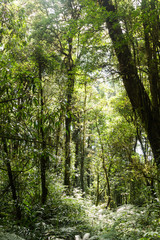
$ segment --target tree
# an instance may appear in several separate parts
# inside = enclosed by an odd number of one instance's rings
[[[73,226],[79,222],[79,215],[73,219],[78,212],[84,211],[72,198],[73,193],[78,196],[78,202],[84,203],[85,199],[91,198],[96,205],[103,203],[110,208],[125,204],[131,204],[142,205],[157,201],[160,193],[160,182],[157,167],[159,163],[158,158],[153,158],[147,136],[154,136],[155,126],[159,124],[159,62],[159,44],[158,39],[159,23],[158,8],[160,3],[153,0],[145,1],[136,6],[131,0],[109,1],[101,2],[102,7],[94,0],[48,0],[8,1],[4,0],[0,7],[0,74],[1,82],[0,91],[1,95],[0,106],[0,176],[0,217],[5,215],[4,223],[8,222],[9,216],[12,221],[14,213],[16,219],[24,226],[23,230],[29,239],[50,237],[54,225],[57,232],[62,225]],[[28,228],[32,228],[32,233],[28,235]],[[105,23],[106,19],[111,41]],[[148,19],[152,16],[154,23]],[[154,141],[159,133],[158,128]],[[58,237],[57,233],[53,234]]]
[[[144,84],[140,78],[138,68],[134,61],[133,54],[129,46],[129,43],[125,33],[123,32],[116,8],[114,4],[107,0],[105,0],[100,3],[107,10],[107,15],[106,22],[110,37],[112,41],[113,45],[119,64],[120,73],[123,80],[124,86],[131,102],[133,108],[138,115],[144,127],[148,137],[158,169],[160,165],[160,104],[159,76],[158,72],[159,64],[158,65],[159,59],[158,55],[159,47],[159,43],[157,39],[157,30],[159,33],[159,27],[158,8],[159,2],[155,1],[142,1],[142,13],[143,18],[142,22],[144,26],[144,38],[148,62],[148,70],[149,74],[145,76],[149,80],[150,88],[150,93],[148,94],[144,85]],[[151,9],[154,14],[154,19],[156,19],[156,23],[151,21],[151,23],[146,21],[146,17]],[[150,100],[149,94],[152,96]],[[146,14],[143,14],[144,10]],[[155,35],[155,37],[150,37]]]
[[[91,23],[91,19],[87,17],[86,19],[85,11],[77,1],[68,0],[67,2],[61,1],[54,2],[52,1],[45,2],[39,1],[35,1],[37,5],[35,9],[35,15],[32,27],[33,31],[30,37],[40,42],[42,48],[48,44],[51,53],[52,51],[53,58],[59,58],[57,65],[59,72],[58,78],[61,78],[62,89],[64,96],[62,107],[64,113],[63,113],[65,120],[65,150],[64,173],[64,186],[65,184],[70,192],[71,186],[71,179],[70,181],[71,173],[71,150],[72,130],[71,132],[74,103],[73,99],[76,81],[84,81],[79,79],[84,75],[87,75],[88,70],[90,74],[97,68],[96,64],[100,58],[104,57],[105,53],[96,53],[94,49],[100,49],[100,39],[98,26],[102,20],[99,20],[96,27]],[[83,144],[83,156],[81,159],[81,181],[82,189],[84,189],[83,182],[84,142]],[[96,9],[96,17],[99,18],[99,11],[103,12]],[[92,8],[97,5],[90,3]],[[90,47],[89,51],[85,51],[89,45]],[[97,55],[97,62],[94,61]],[[56,72],[56,68],[51,71]]]
[[[0,74],[1,80],[1,99],[0,103],[1,107],[1,124],[0,128],[1,146],[2,151],[1,154],[2,160],[1,164],[5,167],[1,169],[7,172],[9,185],[8,183],[7,192],[9,188],[12,192],[13,206],[14,206],[17,220],[21,220],[22,214],[20,205],[21,201],[19,197],[18,182],[19,182],[18,178],[21,172],[16,166],[15,159],[17,155],[21,155],[21,151],[19,141],[20,136],[16,136],[22,129],[19,124],[20,122],[24,122],[24,116],[26,112],[23,108],[25,101],[28,102],[27,95],[29,95],[29,84],[23,85],[23,81],[17,73],[17,64],[19,60],[18,56],[23,58],[25,54],[20,54],[19,49],[24,47],[25,43],[24,35],[25,31],[24,16],[23,9],[20,9],[11,3],[5,2],[1,4],[1,15],[0,13],[1,22],[0,26],[1,30],[1,36],[0,41],[1,47],[0,52],[1,60],[0,58],[1,70]],[[2,191],[2,196],[5,192],[7,191]],[[21,31],[18,29],[21,28]],[[26,97],[23,96],[26,94]]]

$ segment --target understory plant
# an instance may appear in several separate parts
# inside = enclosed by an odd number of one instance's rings
[[[71,197],[65,194],[64,187],[59,184],[55,184],[53,192],[54,194],[50,195],[46,204],[44,205],[37,204],[31,205],[25,202],[23,205],[23,210],[24,214],[23,221],[19,224],[10,219],[8,215],[3,218],[2,225],[3,231],[14,233],[27,240],[46,240],[59,238],[69,240],[74,240],[76,235],[82,236],[86,233],[90,233],[90,239],[99,240],[156,240],[160,239],[160,205],[158,201],[141,207],[127,204],[114,209],[106,209],[104,205],[95,206],[88,196],[83,197],[81,190],[75,189]]]
[[[125,205],[121,206],[115,211],[108,211],[105,215],[104,220],[105,218],[105,226],[103,230],[103,234],[101,235],[100,239],[111,240],[113,239],[118,240],[156,240],[160,239],[159,210],[159,203],[154,203],[143,207],[139,207],[131,205]]]

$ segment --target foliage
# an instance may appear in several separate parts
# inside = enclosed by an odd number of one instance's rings
[[[66,196],[64,187],[60,185],[55,186],[55,190],[53,191],[53,195],[50,196],[50,199],[47,204],[42,206],[37,204],[35,205],[24,205],[25,215],[23,221],[20,226],[16,226],[16,222],[11,221],[11,219],[6,218],[7,223],[3,217],[2,221],[5,231],[13,232],[22,237],[28,240],[32,239],[35,240],[47,238],[52,237],[57,237],[65,239],[73,239],[75,235],[79,234],[83,234],[85,232],[89,232],[93,234],[95,230],[93,226],[92,219],[93,215],[88,215],[92,213],[90,213],[89,209],[92,208],[92,202],[88,199],[84,200],[80,191],[75,189],[73,196]]]
[[[158,209],[159,203],[155,203],[155,204],[144,207],[139,208],[132,205],[125,205],[120,207],[114,212],[110,212],[105,219],[106,226],[105,229],[104,234],[102,234],[101,238],[104,239],[125,239],[123,240],[129,239],[134,240],[139,239],[159,239],[160,237],[160,231],[158,222],[155,223],[155,215],[157,215],[156,219],[158,220],[158,211],[159,213]],[[152,215],[150,211],[150,210],[152,207]]]
[[[43,208],[39,206],[35,206],[32,210],[32,216],[27,216],[26,221],[28,221],[28,227],[26,223],[22,226],[19,227],[11,225],[10,230],[27,239],[42,239],[56,236],[54,237],[65,239],[74,239],[74,236],[78,234],[82,236],[87,232],[90,232],[93,239],[106,239],[108,240],[113,239],[122,240],[120,239],[140,240],[144,239],[151,240],[156,240],[160,238],[159,217],[159,203],[156,202],[147,206],[141,207],[137,207],[133,205],[123,205],[113,211],[107,210],[102,206],[97,207],[90,202],[90,200],[84,200],[79,192],[75,192],[75,197],[65,197],[57,199],[57,202],[51,202]]]
[[[159,1],[150,0],[136,1],[127,0],[115,1],[57,0],[44,0],[24,1],[1,1],[0,12],[0,98],[0,220],[5,232],[13,232],[29,240],[58,238],[73,239],[75,235],[83,236],[87,232],[91,233],[91,239],[155,240],[160,238],[159,219],[160,175],[155,153],[159,150],[159,124],[159,41],[158,37],[159,29]],[[157,144],[154,150],[153,143]],[[127,92],[123,89],[125,85]]]

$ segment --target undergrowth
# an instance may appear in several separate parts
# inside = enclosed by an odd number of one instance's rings
[[[100,237],[100,239],[111,240],[156,240],[160,239],[160,220],[159,216],[160,212],[160,206],[158,203],[150,204],[147,206],[142,207],[138,207],[131,205],[124,205],[120,207],[115,211],[109,211],[103,214],[103,222],[105,226],[104,225],[103,233]]]
[[[103,206],[94,206],[89,198],[82,198],[82,194],[78,190],[74,192],[73,196],[68,196],[64,194],[64,189],[59,189],[59,186],[55,187],[54,195],[50,196],[46,205],[42,206],[38,204],[31,205],[26,203],[23,205],[24,217],[22,222],[19,225],[8,217],[3,218],[2,224],[4,231],[13,232],[27,240],[46,240],[58,238],[69,240],[74,240],[76,235],[83,235],[88,232],[92,235],[91,239],[98,240],[156,240],[160,239],[160,206],[159,202],[153,203],[142,207],[138,207],[131,205],[125,205],[113,210],[108,210]]]

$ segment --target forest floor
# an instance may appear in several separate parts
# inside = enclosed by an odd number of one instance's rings
[[[151,204],[147,204],[142,207],[126,204],[114,209],[106,209],[103,205],[97,206],[93,205],[92,201],[88,199],[84,199],[80,196],[72,197],[63,196],[63,197],[56,198],[49,202],[43,207],[38,205],[25,207],[25,215],[23,221],[18,224],[8,217],[1,219],[0,226],[0,235],[2,232],[14,234],[26,240],[79,240],[83,239],[96,240],[156,240],[160,239],[160,203],[156,202]],[[5,238],[11,240],[19,240],[19,238]],[[0,240],[3,240],[2,236]]]

